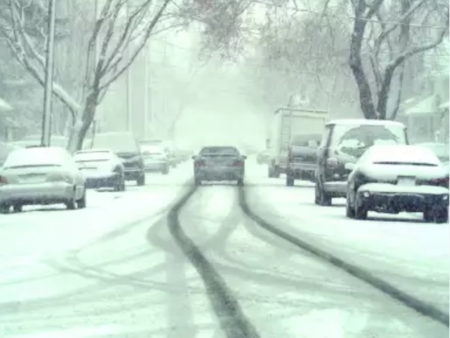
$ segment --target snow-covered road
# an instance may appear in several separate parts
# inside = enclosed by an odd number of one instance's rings
[[[198,189],[179,213],[179,227],[197,245],[214,270],[228,292],[229,302],[218,307],[214,289],[199,274],[197,269],[180,249],[169,230],[167,213],[176,200],[190,188],[185,184],[191,176],[191,169],[188,163],[175,170],[168,176],[151,175],[145,187],[131,187],[124,193],[90,193],[88,209],[69,211],[41,209],[0,217],[0,337],[19,338],[169,337],[173,338],[234,337],[231,332],[222,330],[236,323],[226,308],[236,300],[242,310],[242,319],[262,337],[448,337],[448,328],[419,315],[360,281],[314,258],[264,230],[244,215],[238,205],[238,188],[229,185],[205,186]],[[438,226],[414,222],[374,221],[359,222],[345,219],[343,207],[315,207],[311,201],[313,190],[304,187],[285,188],[282,179],[266,179],[264,168],[253,165],[250,160],[247,170],[247,195],[251,206],[263,216],[296,235],[304,237],[397,283],[402,287],[443,307],[448,303],[448,224]]]

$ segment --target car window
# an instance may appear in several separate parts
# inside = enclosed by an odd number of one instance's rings
[[[403,145],[407,143],[405,128],[401,125],[371,125],[367,124],[355,125],[343,125],[336,124],[333,131],[331,143],[338,151],[357,158],[361,157],[368,148],[375,145]]]
[[[202,156],[209,156],[207,157],[216,156],[239,156],[239,151],[234,147],[205,147],[200,151],[199,155]]]

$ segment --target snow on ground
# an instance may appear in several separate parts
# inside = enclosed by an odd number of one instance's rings
[[[184,182],[192,182],[192,165],[188,163],[170,172],[169,176],[149,175],[146,187],[128,186],[127,192],[89,192],[88,207],[84,210],[67,211],[62,208],[31,208],[22,214],[0,215],[0,336],[7,338],[76,338],[121,337],[220,338],[224,337],[198,273],[176,245],[168,231],[165,212],[185,188]],[[426,320],[382,295],[378,291],[303,253],[269,234],[247,219],[237,206],[237,188],[227,185],[209,185],[201,187],[181,213],[181,228],[197,243],[239,301],[244,312],[263,338],[270,337],[439,337],[448,335],[448,330]],[[424,245],[423,253],[411,237],[418,235],[408,230],[421,226],[413,222],[358,222],[345,219],[343,207],[319,208],[312,205],[312,189],[285,188],[280,180],[266,180],[263,175],[264,168],[249,164],[247,172],[249,194],[253,205],[262,213],[290,231],[355,260],[389,277],[402,276],[405,283],[415,286],[411,271],[421,271],[419,282],[431,284],[430,293],[436,293],[436,287],[431,280],[423,280],[427,267],[443,274],[442,251],[444,226],[427,225],[436,235],[421,231],[422,239],[435,243],[434,248]],[[222,322],[229,322],[230,318],[221,317]]]
[[[61,294],[78,287],[77,283],[73,284],[66,276],[60,276],[56,278],[53,269],[43,262],[55,256],[94,244],[132,228],[133,224],[141,220],[154,220],[160,217],[185,188],[187,175],[185,167],[176,171],[170,176],[148,175],[147,186],[139,187],[130,182],[126,192],[98,192],[89,190],[87,198],[88,202],[87,208],[73,211],[66,210],[63,206],[30,207],[20,214],[0,215],[0,273],[2,277],[0,283],[0,299],[4,302],[40,298],[55,294]],[[122,247],[118,246],[114,252],[116,256],[121,254]]]
[[[339,337],[440,337],[448,333],[445,328],[433,324],[416,313],[405,308],[373,288],[301,252],[296,248],[268,233],[244,216],[238,205],[237,191],[234,187],[225,185],[210,185],[201,187],[181,213],[181,223],[184,230],[190,238],[194,240],[208,259],[223,278],[239,302],[243,311],[262,338],[277,337],[309,337],[314,338]]]
[[[253,167],[252,176],[247,179],[249,185],[247,194],[254,209],[268,220],[280,225],[285,230],[311,242],[333,254],[365,268],[393,284],[425,301],[431,302],[447,312],[449,301],[449,224],[423,223],[421,214],[384,215],[373,212],[366,221],[353,220],[345,217],[345,199],[334,199],[332,207],[315,206],[314,201],[314,184],[307,182],[297,182],[295,187],[284,187],[284,177],[277,179],[266,178],[266,169],[262,166],[257,168]]]

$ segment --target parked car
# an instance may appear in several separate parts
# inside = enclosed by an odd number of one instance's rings
[[[194,180],[196,185],[201,185],[202,181],[237,181],[238,185],[244,185],[245,167],[245,162],[246,156],[240,154],[238,150],[234,147],[224,146],[203,147],[197,156],[193,156],[194,164]]]
[[[16,150],[21,148],[21,147],[14,145],[10,143],[0,142],[0,170],[2,166],[6,159],[12,151]]]
[[[125,191],[126,187],[125,182],[125,168],[122,160],[113,152],[107,149],[93,149],[89,150],[83,150],[79,151],[74,154],[74,159],[86,180],[86,187],[95,189],[106,188],[110,188],[116,191]]]
[[[125,170],[125,181],[136,181],[137,185],[141,186],[145,185],[145,173],[144,160],[140,151],[139,144],[131,132],[109,132],[107,133],[99,133],[95,135],[92,144],[92,149],[98,148],[111,149],[118,157],[122,159]]]
[[[350,170],[345,168],[345,163],[356,163],[357,161],[367,149],[374,145],[404,145],[408,144],[407,133],[405,125],[398,122],[390,121],[355,119],[329,120],[322,136],[322,140],[317,153],[318,158],[316,175],[315,194],[315,203],[319,205],[328,206],[332,204],[332,198],[345,198],[347,194],[347,180]]]
[[[0,213],[7,213],[12,206],[15,212],[21,212],[24,205],[43,205],[64,203],[68,209],[86,208],[86,193],[85,180],[78,168],[70,153],[64,149],[59,147],[34,147],[32,148],[19,149],[11,152],[0,171]]]
[[[315,181],[315,174],[317,167],[317,150],[321,140],[322,136],[321,134],[297,134],[291,140],[288,151],[288,158],[286,172],[286,186],[294,186],[295,179],[298,179],[313,182]]]
[[[382,146],[373,146],[366,151],[356,164],[347,162],[346,166],[351,172],[348,179],[347,188],[347,200],[346,213],[349,218],[366,219],[368,211],[372,211],[396,214],[400,212],[423,212],[425,220],[441,223],[448,221],[449,192],[448,188],[448,176],[439,160],[432,151],[423,147],[410,145],[387,145]]]
[[[162,146],[158,145],[141,145],[141,152],[144,160],[144,164],[146,172],[160,172],[166,176],[169,172],[169,168],[170,166],[167,154]]]

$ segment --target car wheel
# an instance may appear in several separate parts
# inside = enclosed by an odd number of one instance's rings
[[[323,206],[331,206],[332,202],[332,198],[326,194],[326,192],[321,188],[319,183],[317,182],[316,181],[315,188],[315,204]]]
[[[13,210],[15,213],[19,213],[22,212],[23,209],[23,205],[19,204],[15,204],[14,206],[13,204]]]
[[[167,175],[169,173],[169,169],[170,168],[166,167],[162,170],[162,174],[165,175]]]
[[[122,177],[121,184],[121,190],[119,191],[126,191],[126,184],[125,179],[126,178]]]
[[[349,203],[349,199],[347,195],[346,206],[346,215],[349,219],[350,218],[354,219],[355,217],[355,210]]]
[[[77,201],[77,206],[79,209],[83,209],[86,208],[86,190],[85,188],[83,194],[82,198]]]
[[[355,218],[359,220],[366,220],[368,215],[368,210],[364,203],[358,203],[358,201],[355,201],[355,208],[354,210]]]
[[[0,214],[8,214],[10,210],[10,206],[9,206],[5,204],[1,204],[0,207]]]
[[[288,176],[286,178],[286,186],[290,186],[288,187],[294,186],[294,181],[296,180],[292,177]]]
[[[141,174],[141,177],[140,175],[136,182],[138,186],[144,186],[145,184],[145,174]]]
[[[195,178],[194,182],[195,186],[200,186],[202,183],[200,179]]]
[[[244,186],[244,180],[242,179],[238,179],[237,181],[237,185],[240,186]]]
[[[445,223],[448,222],[448,207],[443,207],[445,208],[428,208],[424,213],[424,220],[427,222],[441,223]]]

